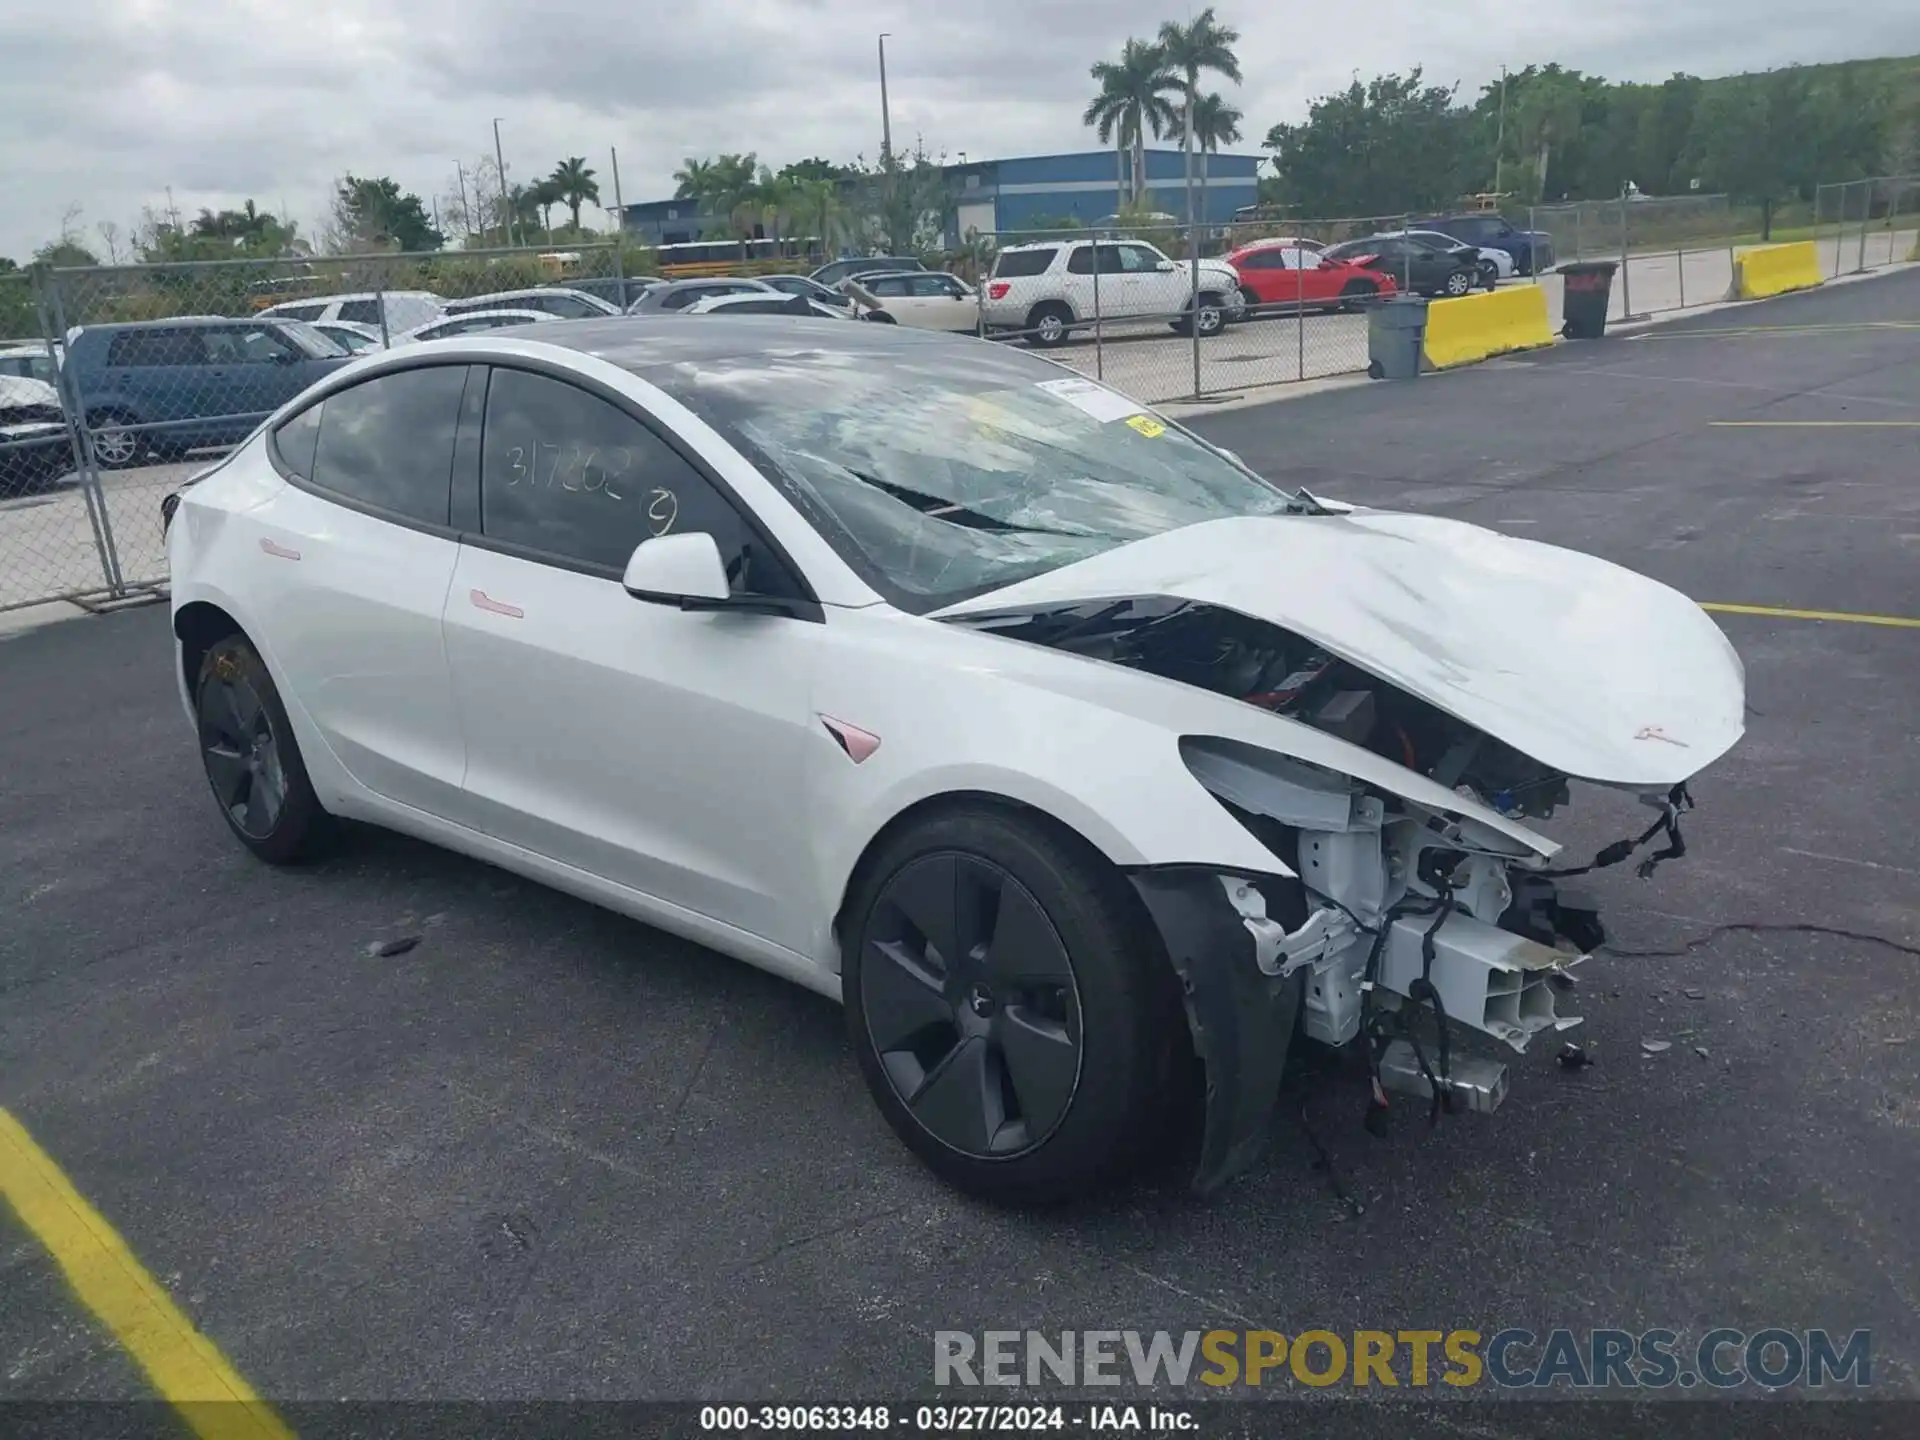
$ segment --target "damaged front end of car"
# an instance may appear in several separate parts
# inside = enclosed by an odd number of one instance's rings
[[[1182,984],[1193,1045],[1205,1072],[1204,1123],[1195,1186],[1210,1190],[1245,1168],[1265,1145],[1282,1079],[1298,1039],[1350,1057],[1356,1077],[1364,1073],[1368,1128],[1382,1130],[1394,1094],[1418,1098],[1431,1121],[1450,1111],[1493,1112],[1508,1093],[1504,1051],[1518,1052],[1581,1023],[1563,1010],[1573,990],[1569,973],[1606,938],[1595,904],[1566,882],[1638,855],[1640,876],[1685,853],[1680,817],[1693,804],[1684,779],[1653,784],[1604,774],[1579,778],[1636,794],[1653,812],[1645,829],[1603,849],[1588,865],[1555,868],[1559,845],[1529,828],[1566,805],[1574,778],[1310,637],[1228,608],[1164,595],[999,611],[965,621],[998,634],[1142,671],[1257,706],[1274,717],[1270,744],[1194,733],[1178,741],[1185,769],[1275,857],[1269,873],[1225,873],[1205,867],[1155,866],[1130,874]],[[1304,732],[1336,737],[1344,746],[1331,749]],[[1353,774],[1327,760],[1347,752]]]

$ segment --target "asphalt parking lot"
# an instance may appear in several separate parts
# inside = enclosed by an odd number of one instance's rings
[[[944,1191],[897,1145],[859,1083],[834,1006],[765,975],[480,865],[379,833],[313,870],[272,872],[235,845],[209,801],[173,687],[163,607],[52,625],[0,641],[0,1097],[244,1376],[273,1399],[877,1398],[927,1394],[935,1329],[1673,1328],[1871,1329],[1875,1394],[1920,1400],[1920,827],[1920,627],[1721,612],[1749,672],[1749,735],[1696,783],[1689,856],[1641,882],[1624,866],[1596,877],[1612,933],[1578,987],[1592,1066],[1564,1072],[1547,1045],[1518,1060],[1501,1114],[1427,1122],[1404,1106],[1385,1140],[1364,1133],[1356,1090],[1307,1091],[1286,1104],[1270,1160],[1209,1203],[1153,1186],[1063,1215],[1002,1214]],[[1910,619],[1920,615],[1920,271],[1393,386],[1354,387],[1196,422],[1258,467],[1333,497],[1445,514],[1606,556],[1718,604]],[[0,1220],[0,1398],[134,1398],[146,1384],[11,1217]],[[1451,1395],[1401,1433],[1531,1435],[1542,1422]],[[1580,797],[1556,834],[1582,855],[1634,825],[1635,807]],[[1302,1112],[1365,1213],[1354,1216],[1316,1165]]]

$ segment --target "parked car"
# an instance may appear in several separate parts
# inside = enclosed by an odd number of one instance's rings
[[[451,316],[478,312],[515,309],[542,311],[558,319],[589,318],[620,314],[622,310],[600,297],[577,288],[550,286],[501,292],[446,301],[442,313]]]
[[[1413,229],[1391,233],[1403,235],[1440,250],[1460,252],[1461,258],[1470,258],[1479,269],[1482,286],[1491,292],[1502,279],[1512,278],[1515,272],[1513,258],[1509,253],[1499,248],[1473,246],[1440,232],[1425,230]]]
[[[1155,247],[1144,242],[1059,241],[1010,246],[998,252],[986,289],[985,317],[988,327],[1025,332],[1031,344],[1047,348],[1062,343],[1074,328],[1090,325],[1096,314],[1095,264],[1099,267],[1098,312],[1102,319],[1167,318],[1176,332],[1185,333],[1196,323],[1201,335],[1217,334],[1227,322],[1228,305],[1239,298],[1237,277],[1231,266],[1205,267],[1196,304],[1189,266],[1172,261]]]
[[[763,284],[787,294],[803,296],[819,304],[849,313],[853,310],[853,299],[841,289],[822,285],[805,276],[793,275],[766,275],[755,277]]]
[[[757,279],[742,277],[706,277],[671,281],[652,287],[629,307],[627,314],[640,314],[684,309],[697,301],[714,295],[747,293],[776,294],[782,293]]]
[[[72,439],[64,410],[54,385],[37,378],[0,372],[0,499],[32,493],[72,468]]]
[[[1502,249],[1512,257],[1516,275],[1530,275],[1544,273],[1555,265],[1555,255],[1552,236],[1548,232],[1517,229],[1502,216],[1491,212],[1474,212],[1418,221],[1414,228],[1439,232],[1475,246]]]
[[[851,313],[818,303],[805,296],[768,293],[739,292],[709,296],[696,301],[676,313],[688,315],[718,314],[731,316],[784,314],[803,318],[852,319]]]
[[[980,324],[981,310],[978,294],[955,276],[945,272],[916,272],[865,274],[842,281],[843,287],[856,302],[865,307],[865,318],[919,328],[973,333]]]
[[[1323,252],[1327,247],[1325,243],[1309,237],[1295,236],[1267,236],[1249,240],[1236,247],[1237,253],[1248,253],[1258,249],[1273,247],[1302,250],[1317,254]]]
[[[57,343],[51,346],[42,340],[22,343],[0,345],[0,375],[38,380],[57,387],[58,381],[60,347]]]
[[[445,302],[439,295],[424,291],[386,291],[318,297],[280,303],[259,311],[259,317],[305,321],[324,320],[342,320],[381,328],[384,307],[386,332],[390,335],[425,324],[442,313]]]
[[[927,268],[921,260],[911,257],[889,256],[869,256],[836,260],[820,266],[807,277],[816,283],[831,288],[848,278],[864,274],[921,271]]]
[[[1499,1105],[1509,1077],[1497,1054],[1557,1045],[1567,971],[1606,939],[1597,911],[1553,876],[1568,854],[1542,827],[1590,785],[1655,813],[1605,864],[1657,842],[1639,873],[1697,852],[1688,782],[1739,743],[1746,717],[1742,663],[1722,629],[1688,596],[1610,562],[1440,516],[1361,509],[1287,488],[1130,397],[1032,354],[899,326],[818,323],[794,346],[791,319],[567,321],[369,356],[281,409],[228,461],[165,498],[174,680],[213,800],[239,846],[270,864],[314,855],[344,819],[384,825],[606,905],[843,1003],[848,1044],[876,1105],[904,1144],[951,1185],[1004,1202],[1052,1201],[1110,1187],[1190,1141],[1203,1189],[1251,1163],[1272,1127],[1291,1046],[1320,1048],[1317,1084],[1350,1084],[1352,1109],[1399,1094],[1423,1114]],[[298,882],[302,896],[350,877],[319,870]]]
[[[1401,290],[1426,296],[1465,296],[1482,283],[1478,256],[1462,248],[1442,249],[1402,235],[1375,235],[1333,246],[1324,253],[1323,259],[1340,261],[1392,277]]]
[[[254,319],[180,319],[83,327],[67,346],[68,384],[84,414],[98,464],[110,469],[131,465],[146,452],[169,458],[195,448],[234,445],[247,436],[267,414],[351,359],[333,342],[301,322],[263,317]]]
[[[1397,287],[1392,276],[1304,249],[1257,243],[1229,253],[1225,258],[1235,271],[1245,303],[1255,310],[1312,308],[1330,311],[1349,309],[1368,298],[1393,293]]]
[[[377,327],[346,321],[321,321],[307,322],[317,331],[332,341],[350,355],[382,347],[383,339]]]
[[[591,294],[612,304],[621,314],[650,287],[662,283],[659,276],[626,276],[622,277],[588,277],[570,278],[563,287]]]
[[[392,343],[396,346],[515,326],[555,321],[558,317],[546,311],[515,308],[501,308],[446,316],[394,337]]]

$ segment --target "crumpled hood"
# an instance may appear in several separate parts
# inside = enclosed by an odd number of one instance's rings
[[[1226,608],[1285,628],[1569,776],[1610,784],[1665,787],[1686,779],[1726,752],[1744,733],[1744,670],[1734,648],[1706,613],[1677,590],[1598,558],[1438,517],[1357,509],[1340,515],[1243,517],[1201,523],[1132,543],[934,613],[936,617],[1161,594]]]

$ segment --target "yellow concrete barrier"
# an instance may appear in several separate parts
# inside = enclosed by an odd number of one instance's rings
[[[1816,244],[1812,241],[1745,247],[1735,250],[1732,298],[1744,300],[1755,299],[1818,286],[1822,283]]]
[[[1501,354],[1553,344],[1545,292],[1539,285],[1510,286],[1483,294],[1433,301],[1428,308],[1423,357],[1430,368],[1443,369],[1478,361]]]

